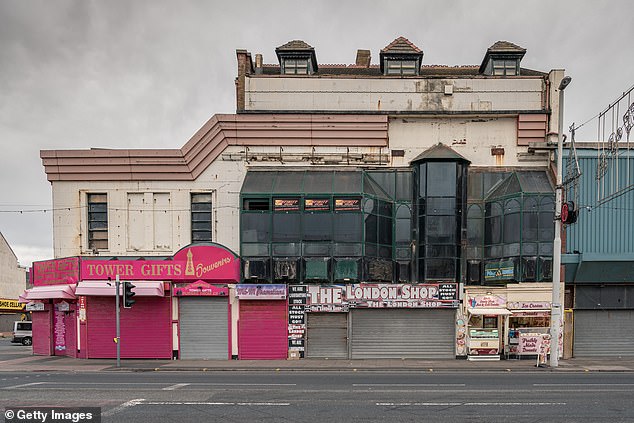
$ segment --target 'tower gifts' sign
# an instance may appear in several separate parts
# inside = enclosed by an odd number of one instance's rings
[[[121,279],[136,280],[211,280],[221,282],[238,282],[240,278],[240,269],[239,260],[233,252],[219,245],[189,246],[176,253],[172,260],[96,260],[84,259],[81,263],[81,276],[83,280],[102,280],[110,277],[114,279],[118,274]]]
[[[33,280],[33,286],[40,286],[74,284],[79,280],[79,257],[71,257],[67,258],[33,262],[32,268]]]

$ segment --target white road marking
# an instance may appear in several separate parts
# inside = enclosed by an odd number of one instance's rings
[[[442,403],[438,402],[439,403],[376,403],[377,406],[533,406],[556,405],[565,405],[568,403],[552,402],[503,402],[467,402],[463,403],[457,402],[446,402]]]
[[[144,399],[133,399],[111,409],[107,410],[104,412],[102,412],[102,416],[111,416],[130,407],[134,407],[134,406],[138,405],[144,401]]]
[[[398,387],[465,387],[467,384],[386,384],[376,384],[353,384],[353,386],[358,387],[391,387],[389,386]]]
[[[2,389],[9,389],[22,388],[30,386],[43,384],[47,382],[32,382],[34,383],[30,383],[24,384],[11,386],[7,387],[3,387]]]
[[[298,386],[294,383],[192,383],[192,385],[215,386]]]
[[[57,386],[62,385],[115,385],[119,386],[132,385],[165,385],[165,382],[63,382],[38,382],[42,384],[53,384]],[[211,386],[261,386],[265,387],[270,386],[295,386],[298,384],[290,383],[286,384],[278,383],[186,383],[177,385],[188,385]]]
[[[169,401],[149,401],[147,402],[142,402],[141,405],[201,405],[224,406],[290,406],[290,403],[282,403],[260,402],[203,402],[185,401],[181,402]]]
[[[621,383],[623,384],[615,383],[576,383],[556,384],[553,383],[549,384],[533,384],[533,386],[556,387],[564,387],[571,386],[582,387],[587,386],[591,387],[598,386],[634,386],[634,384],[630,383]]]
[[[181,383],[173,385],[163,388],[162,390],[168,391],[175,390],[191,384],[188,383]]]

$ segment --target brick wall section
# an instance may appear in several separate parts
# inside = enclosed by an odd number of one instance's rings
[[[245,111],[245,87],[246,75],[249,75],[253,73],[252,59],[250,53],[245,50],[236,50],[238,65],[238,75],[235,81],[236,87],[236,108],[237,112]]]

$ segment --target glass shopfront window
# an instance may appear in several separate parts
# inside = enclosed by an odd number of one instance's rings
[[[277,260],[295,260],[298,264],[298,282],[305,280],[317,283],[332,282],[335,274],[341,275],[342,270],[350,260],[357,260],[359,272],[372,268],[368,276],[382,281],[392,273],[397,229],[399,233],[399,243],[409,247],[411,240],[411,171],[398,170],[348,171],[249,171],[241,192],[241,256],[263,257],[268,254],[272,264]],[[319,277],[306,277],[307,265],[316,261],[332,270]],[[395,199],[397,191],[401,191],[399,195],[407,200],[406,204]],[[397,225],[395,216],[401,208]],[[345,276],[342,280],[354,280]],[[263,187],[272,191],[262,191]]]
[[[498,175],[483,173],[481,177],[484,199],[483,203],[470,204],[467,231],[467,248],[469,258],[483,260],[491,273],[499,266],[506,268],[513,267],[513,276],[498,280],[489,276],[487,280],[493,283],[506,282],[527,282],[548,281],[551,276],[547,268],[552,256],[554,209],[553,202],[554,196],[552,187],[545,172],[529,171],[520,171],[513,173],[502,173]],[[475,254],[482,245],[477,235],[478,219],[478,208],[484,206],[485,214],[483,221],[484,235],[482,255]],[[478,193],[469,193],[469,198],[476,198]],[[479,192],[481,186],[469,187]],[[485,185],[489,185],[488,192]]]
[[[246,213],[241,215],[241,230],[242,242],[269,242],[271,237],[271,215],[262,213]]]
[[[419,279],[441,279],[458,280],[460,276],[460,264],[462,237],[466,230],[466,220],[462,217],[466,211],[466,188],[467,180],[466,175],[467,163],[457,159],[444,161],[434,160],[418,163],[416,169],[418,176],[417,180],[419,184],[416,188],[417,208],[416,222],[418,275]]]

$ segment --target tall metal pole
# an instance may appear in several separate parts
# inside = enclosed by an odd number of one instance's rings
[[[120,278],[118,274],[116,276],[115,288],[116,287],[115,301],[116,313],[116,336],[115,340],[116,346],[116,367],[120,367]]]
[[[555,229],[553,251],[553,279],[551,309],[551,338],[550,367],[558,367],[559,341],[562,308],[561,299],[561,252],[562,248],[561,233],[562,226],[561,213],[563,198],[562,173],[563,157],[563,135],[564,103],[564,90],[571,81],[571,77],[567,76],[562,79],[559,88],[558,142],[557,151],[556,188],[555,221]]]

